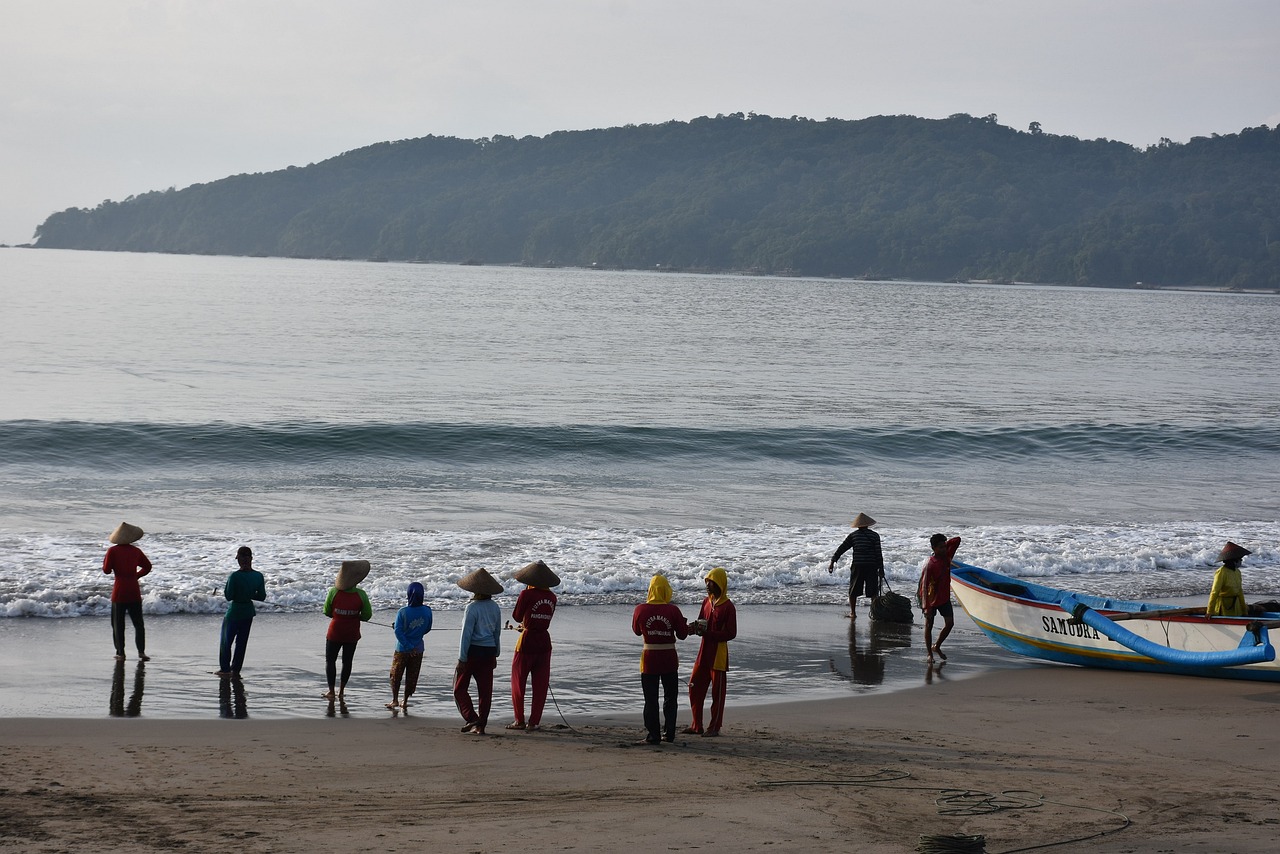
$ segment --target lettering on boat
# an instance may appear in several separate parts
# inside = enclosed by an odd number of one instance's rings
[[[1042,615],[1042,622],[1045,632],[1052,634],[1063,635],[1091,639],[1103,639],[1103,636],[1091,627],[1082,623],[1073,623],[1067,618],[1056,618]]]

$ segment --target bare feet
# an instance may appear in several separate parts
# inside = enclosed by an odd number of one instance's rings
[[[525,728],[526,731],[531,732],[539,731],[541,728],[540,724],[528,724]]]
[[[332,701],[336,698],[335,692],[333,690],[329,690],[320,696],[324,699]]]
[[[385,704],[385,708],[392,710],[397,710],[400,704],[394,701]]]
[[[116,661],[122,661],[126,660],[126,656],[123,654],[118,654],[114,657]]]
[[[518,721],[514,721],[504,727],[508,730],[525,730],[526,726],[524,722]]]
[[[139,660],[142,661],[148,661],[150,660],[150,656],[146,655],[147,654],[140,653],[139,656]]]
[[[708,730],[702,733],[703,737],[719,737],[721,731],[717,730]]]
[[[682,734],[698,735],[702,735],[702,730],[692,725],[691,725],[681,730]]]
[[[941,651],[940,645],[935,645],[932,651],[931,660],[934,654],[943,661],[947,660],[947,655]]]

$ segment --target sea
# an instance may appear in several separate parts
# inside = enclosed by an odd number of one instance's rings
[[[322,672],[323,598],[342,559],[369,559],[374,569],[364,586],[385,623],[419,580],[442,626],[458,620],[467,596],[454,581],[481,565],[505,583],[504,610],[514,602],[516,569],[541,558],[563,579],[557,591],[581,653],[620,682],[601,692],[577,683],[584,707],[617,687],[619,709],[634,704],[634,640],[626,618],[656,572],[669,577],[685,610],[696,610],[707,571],[724,566],[749,648],[752,613],[760,614],[761,701],[855,686],[853,648],[871,646],[870,620],[847,620],[847,558],[831,574],[828,561],[859,511],[877,519],[892,589],[912,593],[933,532],[963,537],[959,559],[1008,574],[1122,598],[1183,600],[1207,595],[1217,552],[1228,539],[1253,550],[1243,569],[1249,597],[1280,594],[1280,296],[1254,293],[854,280],[633,271],[1,249],[0,531],[9,555],[0,565],[0,639],[26,657],[62,643],[98,659],[95,680],[114,670],[107,621],[111,580],[99,570],[108,534],[122,520],[141,526],[154,571],[143,580],[150,647],[180,649],[194,668],[215,636],[237,547],[249,544],[270,589],[251,647],[286,647],[303,680]],[[0,716],[27,713],[20,687],[33,664],[9,653],[0,669]],[[793,667],[772,647],[810,645],[803,658],[821,679],[780,689]],[[593,652],[617,622],[619,663]],[[296,707],[258,693],[259,714],[291,714]],[[385,650],[379,647],[367,684],[385,688]],[[1004,661],[976,633],[966,642],[983,661]],[[80,709],[75,689],[59,686],[56,702]],[[200,714],[185,700],[162,713]],[[440,640],[441,668],[454,655]]]

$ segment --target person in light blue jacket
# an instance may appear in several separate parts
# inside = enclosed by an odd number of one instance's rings
[[[474,594],[464,612],[463,625],[454,682],[454,699],[466,725],[461,729],[465,733],[484,735],[491,706],[493,675],[500,650],[500,638],[502,623],[500,608],[491,597],[504,591],[502,585],[482,567],[457,581],[459,587]],[[469,691],[473,677],[476,683],[479,704],[478,713],[472,702]]]
[[[393,625],[396,643],[389,679],[393,697],[392,702],[386,704],[387,709],[407,711],[410,696],[416,692],[425,649],[424,636],[431,631],[433,620],[432,609],[424,604],[425,589],[421,583],[415,581],[409,585],[407,593],[407,605],[399,609]],[[402,679],[404,680],[404,697],[402,703],[399,698]]]

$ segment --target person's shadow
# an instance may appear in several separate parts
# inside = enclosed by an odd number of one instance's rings
[[[245,719],[249,717],[247,706],[247,698],[243,683],[239,675],[233,675],[229,677],[219,679],[219,715],[223,718]]]
[[[884,681],[885,669],[885,657],[877,651],[874,639],[875,623],[872,627],[873,639],[869,650],[860,650],[856,623],[851,621],[849,628],[849,651],[853,681],[858,684],[871,686],[880,684]]]
[[[132,690],[126,706],[125,697],[125,661],[115,661],[109,705],[109,715],[113,717],[135,717],[140,716],[144,690],[145,672],[145,666],[142,661],[138,661],[135,669]]]

